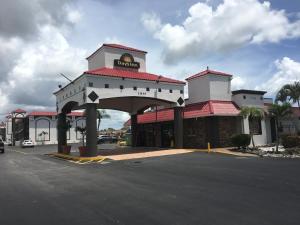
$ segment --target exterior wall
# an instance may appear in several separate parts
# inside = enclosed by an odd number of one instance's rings
[[[187,104],[191,104],[195,103],[202,102],[209,100],[209,96],[210,90],[209,80],[208,76],[204,76],[202,77],[196,78],[188,81],[188,92],[189,98],[187,102]]]
[[[12,142],[12,120],[10,119],[9,118],[6,122],[6,141],[8,142]]]
[[[35,117],[31,116],[30,118],[29,116],[29,139],[31,139],[36,145],[47,144],[57,144],[57,130],[56,126],[57,124],[57,120],[56,116],[48,117]],[[81,134],[76,132],[75,128],[77,127],[75,126],[85,126],[85,119],[81,117],[76,117],[72,116],[74,117],[67,117],[67,120],[69,120],[72,126],[68,132],[67,130],[67,142],[70,143],[77,143],[81,141]],[[48,133],[44,135],[40,135],[43,131]]]
[[[268,141],[267,128],[266,122],[266,118],[263,118],[261,121],[261,126],[262,134],[260,135],[254,135],[253,137],[255,145],[261,146],[259,145],[265,145],[269,143]],[[249,123],[248,118],[244,118],[243,120],[243,124],[244,132],[242,133],[249,134],[250,134],[249,127]]]
[[[264,100],[263,95],[259,94],[240,93],[232,96],[232,100],[240,107],[246,107],[244,106],[253,107],[258,107],[264,109]],[[253,135],[254,139],[255,145],[265,145],[269,143],[270,137],[267,136],[271,135],[267,133],[267,126],[268,119],[264,117],[261,121],[261,125],[262,133],[261,135]],[[244,131],[243,133],[247,134],[251,133],[249,131],[249,123],[248,118],[244,118],[243,121],[243,125]]]
[[[87,83],[93,83],[93,87],[86,87],[86,95],[93,91],[99,96],[100,104],[101,106],[101,100],[123,97],[141,97],[145,98],[140,102],[143,107],[148,100],[150,104],[157,99],[157,103],[162,104],[167,107],[181,106],[176,102],[180,97],[184,100],[184,84],[172,84],[160,82],[138,80],[134,79],[124,79],[124,80],[120,78],[87,76]],[[137,102],[132,108],[128,109],[130,111],[124,110],[131,113],[135,111],[141,109]],[[125,108],[129,108],[130,102],[123,102]],[[88,97],[85,103],[94,103]],[[109,84],[109,88],[105,88],[105,84]],[[120,85],[122,85],[124,89],[120,89]],[[158,92],[158,88],[161,88],[161,92]],[[137,90],[134,90],[133,87],[137,87]],[[145,90],[149,87],[149,91]],[[119,108],[123,105],[118,105]],[[172,90],[172,93],[169,91]],[[150,98],[152,99],[145,99]]]
[[[253,94],[244,94],[240,93],[242,94],[237,94],[232,96],[232,101],[234,101],[239,107],[248,106],[260,107],[263,108],[264,106],[264,100],[263,95]],[[245,95],[245,100],[244,98]]]
[[[114,60],[116,59],[120,59],[121,55],[125,53],[129,53],[134,57],[134,61],[140,63],[140,67],[138,71],[141,72],[146,72],[146,62],[145,64],[146,59],[146,55],[145,53],[127,50],[118,49],[104,46],[88,59],[88,69],[90,70],[103,67],[112,68],[114,68]]]
[[[184,147],[189,148],[205,148],[207,145],[207,135],[205,118],[195,118],[191,119],[185,119],[183,124],[184,134],[183,133],[184,139],[183,137],[184,143]]]
[[[102,48],[98,50],[99,51],[87,59],[88,61],[88,70],[90,70],[98,68],[105,67],[105,55],[104,48]]]
[[[209,100],[214,100],[231,101],[231,77],[223,76],[221,76],[209,75],[210,85],[210,96]]]
[[[87,81],[86,76],[81,76],[71,84],[70,84],[63,88],[63,91],[60,91],[56,93],[57,104],[58,108],[58,111],[60,114],[63,107],[66,104],[71,101],[78,102],[78,105],[83,105],[85,102],[84,97],[86,94],[86,88],[88,84]]]
[[[209,74],[210,75],[205,75],[200,77],[189,80],[188,81],[188,90],[189,98],[186,104],[190,104],[202,102],[210,100],[214,100],[231,101],[231,78],[232,77]]]
[[[226,147],[231,146],[231,144],[230,139],[232,135],[242,133],[241,120],[243,119],[240,117],[220,117],[219,122],[219,128],[218,126],[219,132],[219,145],[222,147]]]

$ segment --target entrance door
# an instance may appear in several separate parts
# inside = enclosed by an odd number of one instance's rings
[[[164,123],[163,125],[162,123],[161,130],[161,134],[162,140],[161,138],[162,147],[166,147],[167,148],[171,147],[171,146],[172,139],[174,144],[174,137],[173,128],[173,124],[169,123]]]
[[[276,132],[275,119],[273,118],[270,119],[271,133],[271,141],[272,143],[276,141]]]

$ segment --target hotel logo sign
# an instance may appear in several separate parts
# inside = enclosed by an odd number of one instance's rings
[[[132,55],[128,53],[125,53],[121,55],[120,59],[115,59],[114,62],[114,66],[121,67],[136,69],[139,69],[140,68],[140,64],[139,62],[135,62],[133,57]]]

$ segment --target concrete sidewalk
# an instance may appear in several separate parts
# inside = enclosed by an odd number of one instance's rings
[[[113,155],[108,155],[107,154],[106,159],[117,160],[117,161],[122,160],[126,160],[143,158],[156,157],[164,156],[181,154],[185,154],[195,152],[201,152],[208,153],[208,149],[167,149],[169,150],[152,151],[136,153],[125,154]],[[228,150],[230,149],[222,148],[217,148],[215,149],[211,149],[211,153],[215,153],[224,154],[242,157],[257,157],[256,155],[247,153],[235,152]]]

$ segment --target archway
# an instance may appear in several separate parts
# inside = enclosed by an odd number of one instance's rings
[[[117,45],[104,45],[88,58],[89,64],[89,70],[84,73],[66,86],[55,92],[57,102],[58,122],[58,151],[62,152],[62,146],[66,144],[66,136],[63,128],[67,126],[66,121],[66,114],[72,110],[77,109],[84,109],[86,112],[86,142],[87,152],[85,156],[93,156],[97,155],[97,109],[113,109],[128,112],[131,116],[132,133],[133,141],[136,134],[137,114],[146,108],[152,106],[160,106],[170,108],[174,108],[174,122],[175,144],[175,148],[182,148],[183,131],[182,110],[184,106],[184,88],[185,82],[166,77],[159,75],[151,74],[146,72],[145,56],[146,52],[144,51]],[[131,56],[126,58],[129,62],[124,60],[123,54]],[[133,142],[133,145],[137,144]]]

